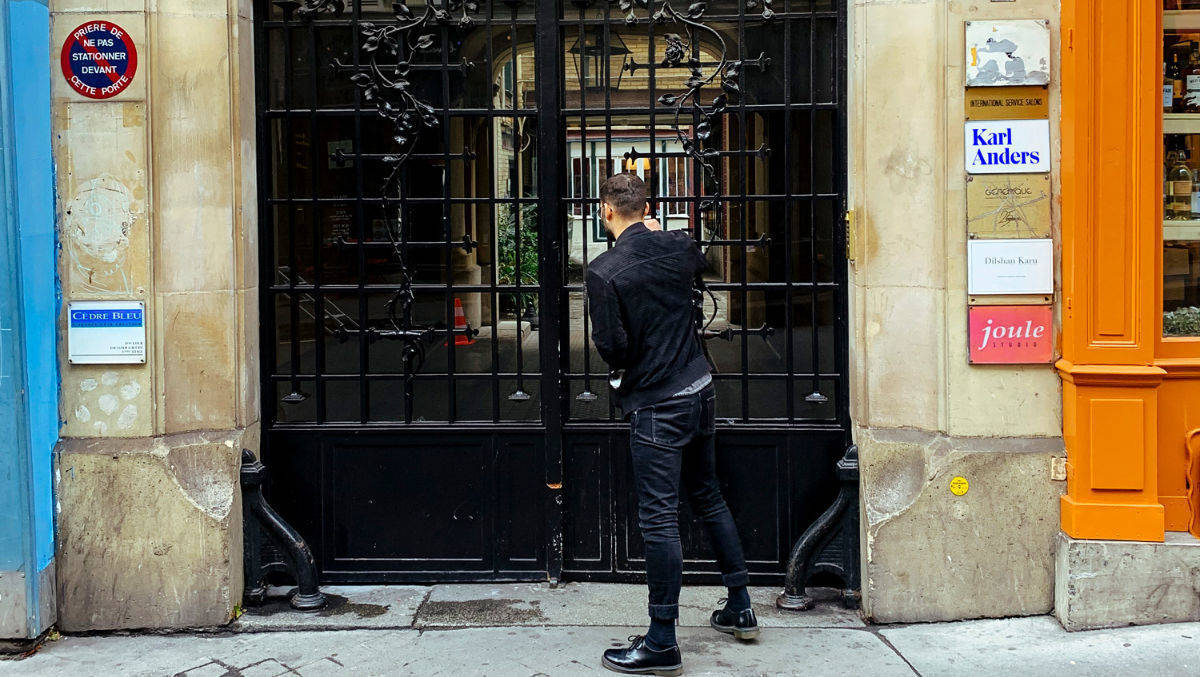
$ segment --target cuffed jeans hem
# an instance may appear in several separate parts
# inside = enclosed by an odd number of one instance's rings
[[[744,569],[740,571],[722,575],[722,581],[725,587],[736,587],[748,585],[748,571]]]
[[[648,610],[649,616],[654,619],[667,620],[672,620],[678,618],[678,604],[648,604]]]

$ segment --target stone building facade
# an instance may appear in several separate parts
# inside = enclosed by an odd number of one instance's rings
[[[278,404],[263,397],[262,323],[275,321],[261,305],[262,137],[258,129],[254,6],[248,0],[51,0],[51,44],[57,46],[86,21],[103,20],[122,25],[140,48],[138,72],[128,90],[99,101],[74,92],[54,66],[52,110],[59,250],[58,273],[64,302],[121,298],[145,302],[148,351],[143,365],[74,365],[60,339],[59,439],[55,452],[57,623],[65,631],[216,626],[230,621],[242,599],[242,514],[238,472],[241,450],[260,451],[262,422]],[[1054,366],[980,366],[968,364],[965,166],[963,149],[965,21],[1043,18],[1050,23],[1051,229],[1056,245],[1055,327],[1062,329],[1062,132],[1063,35],[1079,29],[1073,3],[1054,0],[920,0],[909,2],[857,0],[817,3],[845,40],[845,148],[848,221],[846,263],[849,428],[860,459],[861,605],[868,620],[885,623],[1046,614],[1055,610],[1056,562],[1060,546],[1060,504],[1068,475],[1062,381]],[[471,327],[487,323],[488,306],[464,302]],[[522,56],[529,70],[513,79],[532,89],[533,60]],[[947,488],[956,477],[971,485],[962,495]],[[766,259],[746,254],[748,269],[767,266]],[[65,303],[59,314],[60,338],[66,333]]]

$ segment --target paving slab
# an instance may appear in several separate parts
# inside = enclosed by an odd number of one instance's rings
[[[686,675],[742,675],[787,674],[826,675],[868,674],[884,677],[913,675],[905,663],[876,636],[866,630],[781,628],[765,630],[756,643],[743,643],[705,628],[681,628],[678,633]],[[421,641],[423,658],[402,667],[416,674],[561,675],[613,675],[599,665],[599,657],[605,648],[628,645],[628,635],[643,629],[598,627],[548,628],[481,628],[423,632]],[[465,643],[475,648],[469,656],[461,650]],[[481,655],[484,662],[476,662]]]
[[[359,586],[324,586],[320,589],[327,595],[328,603],[322,610],[305,612],[295,610],[290,607],[286,595],[290,588],[270,587],[268,601],[263,605],[247,608],[242,616],[229,627],[232,631],[254,632],[298,629],[316,631],[320,630],[390,628],[411,628],[417,610],[431,588],[426,586],[363,585]]]
[[[1052,617],[1025,618],[917,625],[881,630],[881,634],[925,677],[997,674],[1067,677],[1076,675],[1092,677],[1142,675],[1168,676],[1177,675],[1200,676],[1200,622],[1069,633]]]
[[[329,675],[418,675],[424,677],[482,675],[608,675],[598,662],[605,648],[624,645],[637,627],[589,627],[511,627],[440,630],[364,630],[325,632],[294,632],[205,635],[69,637],[47,644],[38,654],[21,661],[0,661],[0,677],[38,677],[64,674],[202,677],[213,675],[296,675],[322,677]],[[781,628],[765,631],[755,643],[742,643],[704,628],[682,628],[679,635],[687,675],[755,675],[770,674],[907,676],[913,674],[904,662],[874,634],[866,630]]]
[[[0,661],[0,677],[83,675],[119,675],[123,677],[142,677],[169,675],[185,675],[189,677],[216,677],[222,675],[236,675],[260,665],[276,663],[283,666],[273,674],[285,673],[291,666],[319,662],[327,657],[368,644],[394,651],[408,650],[418,637],[414,630],[394,631],[286,632],[271,633],[98,636],[65,636],[58,641],[48,642],[33,656],[19,661]]]
[[[417,627],[475,627],[504,625],[535,626],[573,625],[598,626],[621,626],[644,622],[647,617],[647,590],[644,585],[624,584],[589,584],[567,583],[552,587],[546,583],[521,583],[517,584],[456,584],[436,585],[414,620]],[[788,612],[777,609],[773,603],[780,589],[771,587],[751,587],[750,593],[762,627],[864,627],[857,611],[845,609],[834,603],[822,603],[812,610],[804,612]],[[717,586],[685,586],[680,593],[680,626],[707,626],[709,615],[726,592],[725,588]]]

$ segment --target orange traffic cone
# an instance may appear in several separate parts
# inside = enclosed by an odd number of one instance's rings
[[[461,302],[459,298],[455,296],[454,303],[454,325],[456,330],[466,330],[469,328]],[[454,346],[472,345],[476,342],[468,333],[456,333],[454,336]]]

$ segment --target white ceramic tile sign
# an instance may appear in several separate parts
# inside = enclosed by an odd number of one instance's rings
[[[1050,171],[1050,129],[1048,120],[1003,120],[965,122],[965,165],[968,174],[1046,173]]]
[[[1047,20],[1003,20],[999,21],[966,21],[966,87],[1046,85],[1050,82],[1050,26]]]
[[[70,364],[140,364],[146,361],[145,303],[138,301],[73,301],[68,304],[68,356]]]
[[[1053,239],[1020,239],[1016,240],[968,240],[968,294],[974,295],[1021,294],[1050,294],[1054,293],[1053,262]]]

